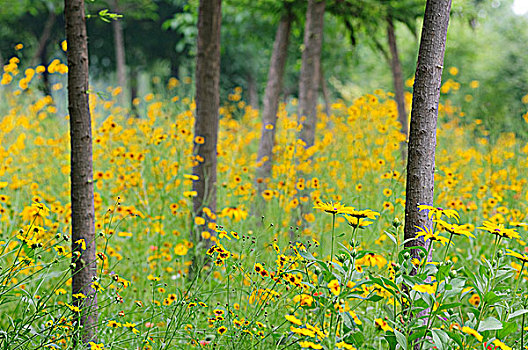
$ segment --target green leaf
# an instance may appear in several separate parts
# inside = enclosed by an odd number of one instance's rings
[[[343,275],[346,275],[346,273],[342,267],[338,264],[332,261],[329,263],[332,264],[333,267]]]
[[[359,348],[363,345],[365,341],[364,336],[362,332],[356,332],[351,335],[351,336],[356,346]]]
[[[389,346],[389,349],[391,350],[395,350],[396,348],[397,343],[395,335],[392,333],[385,333],[384,337],[386,340]]]
[[[482,332],[490,330],[499,330],[503,328],[501,322],[495,318],[490,316],[491,317],[489,317],[483,321],[481,323],[478,329],[478,332]]]
[[[437,313],[442,311],[445,310],[451,309],[459,306],[463,304],[459,302],[455,302],[455,303],[444,304],[439,307],[438,308],[436,311]]]
[[[438,350],[442,350],[445,349],[444,345],[448,345],[449,339],[448,335],[443,331],[438,329],[432,329],[431,331],[434,344]]]
[[[457,343],[457,345],[461,348],[463,348],[462,338],[461,338],[460,334],[454,332],[448,331],[447,332],[448,336]]]
[[[507,337],[509,335],[517,331],[518,323],[518,322],[513,321],[515,322],[504,322],[503,325],[503,329],[499,330],[497,334],[497,338],[503,339]]]
[[[484,297],[484,302],[488,304],[488,305],[492,305],[493,304],[501,299],[502,298],[493,291],[489,291],[491,292],[486,293]]]
[[[376,294],[370,296],[363,300],[374,302],[377,302],[383,299],[384,298]]]
[[[508,316],[507,321],[511,320],[512,319],[522,315],[528,313],[528,309],[521,309],[512,313]]]
[[[299,250],[299,255],[300,255],[307,260],[313,261],[317,260],[309,251],[305,251]]]
[[[397,342],[401,347],[402,349],[406,350],[408,349],[407,345],[407,341],[406,337],[402,333],[395,329],[394,332]]]

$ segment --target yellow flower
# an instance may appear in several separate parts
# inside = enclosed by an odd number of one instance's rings
[[[451,234],[458,235],[464,235],[468,237],[475,238],[475,237],[471,232],[467,230],[466,225],[462,225],[452,224],[446,222],[440,219],[434,220],[434,222],[438,224],[439,228],[443,229]]]
[[[327,203],[325,203],[321,201],[322,202],[316,202],[313,208],[315,209],[319,209],[332,214],[346,213],[346,212],[355,209],[352,207],[347,207],[342,204],[339,202],[333,203],[332,201]]]
[[[432,206],[426,205],[418,205],[418,207],[419,211],[428,210],[428,218],[431,219],[434,215],[436,219],[440,219],[442,215],[442,214],[449,218],[454,218],[458,223],[459,221],[459,215],[457,211],[450,209],[437,208]]]
[[[285,317],[288,321],[292,323],[300,326],[301,324],[302,326],[302,321],[301,321],[294,316],[292,315],[285,315]]]
[[[465,326],[463,327],[462,327],[461,331],[464,333],[472,335],[480,342],[482,342],[483,338],[483,336],[481,335],[475,330],[469,327]]]
[[[357,260],[356,264],[368,266],[376,266],[380,269],[384,267],[387,263],[387,261],[383,256],[376,254],[372,253],[368,253],[363,257],[362,258]]]
[[[77,294],[73,294],[72,297],[76,299],[84,299],[87,297],[82,293],[75,293]]]
[[[79,244],[82,250],[86,250],[86,244],[84,239],[80,239],[74,242],[75,243]]]
[[[380,328],[384,331],[393,332],[393,328],[388,325],[388,323],[384,320],[380,318],[376,319],[375,318],[375,323],[376,327]]]
[[[299,294],[301,295],[296,295],[293,299],[294,302],[296,303],[300,303],[301,306],[308,306],[308,307],[312,306],[313,301],[313,297],[307,294]]]
[[[327,286],[334,295],[339,295],[341,290],[340,287],[339,283],[336,278],[335,280],[330,281]]]
[[[39,211],[39,215],[43,217],[45,217],[49,215],[50,209],[43,203],[38,202],[34,201],[32,205],[32,207],[34,207],[38,209]]]
[[[431,285],[428,284],[416,285],[413,286],[412,289],[421,293],[423,293],[434,294],[437,288],[437,284],[436,282]]]
[[[363,218],[359,218],[351,216],[346,215],[345,218],[346,219],[348,224],[353,227],[356,228],[360,228],[368,226],[372,224],[374,222],[365,219]]]
[[[314,343],[309,341],[299,341],[298,344],[303,348],[319,349],[323,349],[323,347],[319,344]]]
[[[182,243],[178,243],[174,248],[174,250],[175,254],[180,256],[184,256],[187,254],[188,250],[187,246],[186,245]]]
[[[477,294],[473,294],[468,300],[470,304],[476,307],[478,307],[480,303],[480,296]]]
[[[346,343],[342,341],[335,344],[338,349],[355,350],[357,349],[351,345]]]
[[[359,219],[363,219],[366,218],[374,220],[380,215],[379,213],[368,209],[364,209],[366,210],[349,210],[345,212],[346,214]]]
[[[513,251],[509,249],[506,249],[506,255],[512,256],[520,260],[524,263],[528,262],[528,255],[524,254],[522,255]]]
[[[495,344],[496,349],[497,347],[503,350],[512,350],[512,348],[508,346],[499,340],[497,339],[496,338],[493,342],[494,346]]]
[[[79,307],[70,305],[69,304],[65,304],[72,312],[76,312],[77,313],[81,311],[81,309]]]
[[[122,326],[126,328],[129,328],[134,334],[138,334],[139,332],[140,331],[135,328],[136,324],[134,323],[127,322],[122,325]]]
[[[194,221],[196,225],[200,226],[205,224],[205,219],[201,217],[197,216],[199,217],[195,217]]]
[[[118,328],[122,326],[122,324],[113,320],[112,320],[107,323],[107,327],[116,328]]]
[[[101,343],[97,344],[93,342],[89,342],[88,344],[90,345],[90,350],[104,350],[105,348],[103,343]]]
[[[423,236],[425,241],[426,240],[438,241],[443,245],[445,245],[448,241],[449,243],[449,239],[439,235],[438,233],[433,232],[430,228],[426,227],[424,228],[416,226],[415,226],[420,231],[417,231],[416,238],[422,237]]]
[[[105,290],[97,281],[95,281],[91,283],[91,287],[96,291],[101,291],[101,292]]]
[[[315,337],[315,332],[310,330],[306,328],[297,328],[293,326],[291,326],[290,329],[293,333],[310,337]]]
[[[478,228],[489,232],[493,234],[501,237],[512,238],[519,238],[519,234],[513,229],[509,229],[505,228],[503,224],[496,224],[490,221],[484,221],[483,226],[479,227]]]

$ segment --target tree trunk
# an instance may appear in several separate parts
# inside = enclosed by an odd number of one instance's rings
[[[393,82],[398,113],[398,119],[401,124],[401,132],[408,138],[408,115],[405,107],[404,88],[404,83],[400,60],[398,52],[393,22],[392,18],[388,15],[387,20],[387,29],[388,43],[391,55],[390,64],[393,77]],[[407,144],[404,140],[400,145],[402,160],[405,161],[407,154]]]
[[[50,8],[48,16],[41,34],[37,48],[31,60],[31,65],[35,65],[40,58],[41,58],[43,54],[46,50],[50,37],[52,29],[56,21],[56,15],[54,11]]]
[[[262,123],[261,134],[257,158],[256,183],[258,194],[258,200],[260,200],[260,195],[266,186],[266,180],[271,176],[273,153],[273,148],[275,144],[275,131],[277,119],[277,114],[279,102],[279,98],[282,88],[284,72],[287,58],[290,33],[293,15],[289,12],[282,16],[277,29],[268,75],[268,79],[263,102]]]
[[[308,4],[304,36],[304,50],[302,53],[302,62],[300,75],[299,94],[299,116],[302,127],[300,134],[300,139],[304,141],[307,148],[313,146],[315,139],[316,111],[319,81],[319,72],[323,33],[323,29],[325,6],[325,0],[320,1],[316,0],[308,0]]]
[[[42,78],[43,84],[42,89],[45,96],[51,96],[52,92],[51,93],[50,75],[48,70],[46,69],[42,74]],[[44,46],[40,54],[40,61],[42,65],[46,67],[48,63],[47,49],[47,45],[45,46]]]
[[[251,73],[247,75],[248,89],[248,93],[249,105],[254,109],[259,109],[259,105],[258,86],[254,76]]]
[[[131,116],[135,117],[139,116],[138,115],[137,109],[134,103],[134,101],[138,96],[138,73],[137,68],[131,68],[130,71],[130,100],[131,112]]]
[[[219,113],[220,49],[221,7],[221,0],[200,0],[198,19],[198,32],[196,74],[196,113],[194,129],[194,149],[195,161],[192,173],[200,178],[193,182],[193,189],[197,194],[193,199],[193,213],[195,217],[201,217],[205,219],[205,224],[195,226],[192,239],[195,244],[202,241],[201,234],[205,230],[214,233],[214,229],[208,227],[208,223],[215,223],[215,216],[204,213],[204,208],[209,208],[214,215],[216,211],[216,188],[217,146]],[[206,246],[210,242],[205,242]]]
[[[71,168],[72,242],[73,261],[72,280],[72,294],[83,293],[87,299],[73,297],[73,304],[82,309],[76,321],[83,327],[81,332],[82,340],[86,345],[89,341],[96,341],[98,319],[97,294],[92,287],[93,280],[96,276],[96,250],[94,220],[95,216],[94,209],[91,120],[88,101],[88,85],[89,75],[87,38],[85,20],[84,0],[65,0],[65,27],[68,46],[67,54],[68,68],[68,108],[70,116]],[[81,239],[86,243],[86,250],[82,249]]]
[[[127,87],[126,70],[125,45],[122,24],[121,19],[112,20],[112,24],[114,36],[114,43],[116,59],[116,66],[117,80],[118,86],[122,87],[122,91],[119,98],[121,105],[125,107],[127,104],[126,92],[128,91]],[[113,11],[117,13],[119,12],[118,1],[116,0],[114,3]]]
[[[417,227],[427,227],[432,228],[432,222],[428,218],[426,211],[419,212],[417,206],[421,204],[433,205],[436,131],[441,81],[451,0],[428,0],[426,6],[417,64],[413,95],[408,153],[404,239],[407,241],[406,246],[426,246],[423,239],[413,239],[416,234]],[[419,250],[413,250],[413,254],[416,258]]]

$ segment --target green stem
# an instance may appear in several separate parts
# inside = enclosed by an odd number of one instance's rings
[[[431,253],[433,245],[434,240],[431,240],[429,246],[427,250],[427,253],[425,257],[424,256],[424,260],[421,264],[417,274],[420,274],[428,261],[428,259]]]
[[[495,259],[497,251],[497,247],[499,244],[501,239],[500,235],[495,238],[494,244],[494,248],[492,262],[492,268],[490,271],[490,275],[486,283],[486,287],[484,291],[483,296],[485,296],[488,292],[491,282],[493,278],[493,268],[495,264]],[[486,310],[485,308],[487,303],[483,301],[482,305],[475,329],[476,330],[478,331],[478,329],[482,320],[484,314]]]
[[[335,227],[335,221],[336,213],[332,213],[333,217],[332,222],[332,228],[331,245],[331,257],[330,262],[334,261],[333,260],[334,249],[334,245]]]
[[[524,329],[525,315],[527,314],[523,314],[522,316],[521,331],[521,347],[519,348],[524,349]]]
[[[522,266],[520,270],[518,279],[513,297],[516,298],[516,296],[520,283],[520,282],[522,279],[523,268],[524,268],[526,261],[523,260]]]
[[[447,256],[448,250],[449,247],[452,240],[453,234],[452,232],[450,235],[450,237],[445,249],[443,261],[445,262]]]

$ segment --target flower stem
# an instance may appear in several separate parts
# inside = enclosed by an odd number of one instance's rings
[[[522,316],[521,331],[521,349],[524,349],[524,329],[525,315],[527,314],[523,314]]]
[[[526,262],[523,260],[522,266],[520,270],[518,279],[513,297],[516,298],[516,296],[520,283],[520,282],[522,279],[523,268],[524,268]]]
[[[449,245],[450,247],[451,240],[452,242],[453,233],[451,233],[450,236],[449,240],[446,246],[443,260],[445,262],[447,256]]]
[[[336,213],[331,213],[333,214],[332,225],[331,245],[331,251],[330,262],[334,261],[333,260],[334,249],[334,245],[335,227],[335,221]]]

